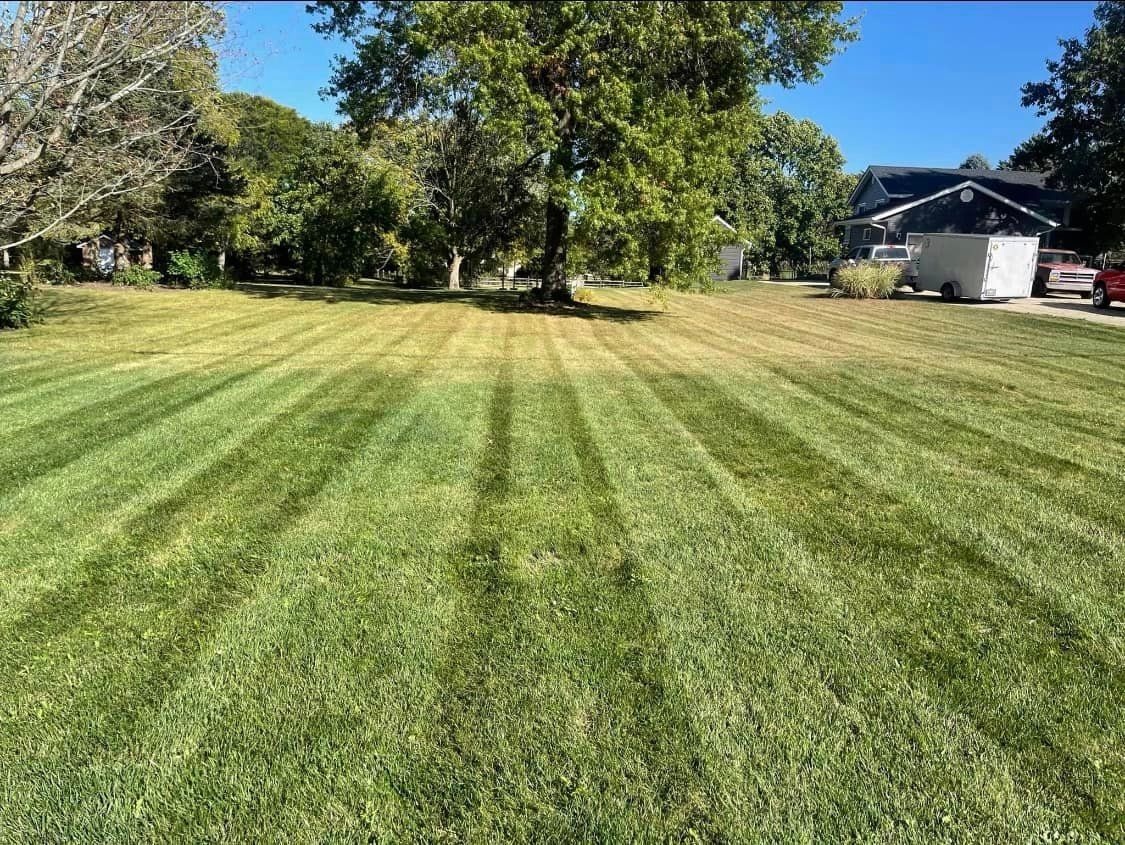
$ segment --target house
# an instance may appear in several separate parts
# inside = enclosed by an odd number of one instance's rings
[[[1068,233],[1077,232],[1070,225],[1072,197],[1066,192],[1048,187],[1046,174],[1033,172],[906,167],[873,165],[867,168],[849,198],[852,215],[835,223],[847,250],[867,244],[890,244],[915,246],[924,234],[938,232],[1034,236],[1040,237],[1043,246],[1065,247]]]
[[[151,243],[147,240],[128,237],[118,240],[108,233],[102,233],[96,237],[76,244],[76,248],[80,251],[82,267],[103,275],[108,275],[116,269],[125,269],[131,265],[136,264],[151,269],[153,261],[153,252]]]
[[[720,249],[719,257],[720,261],[719,269],[711,275],[714,281],[724,281],[740,279],[743,274],[745,249],[749,245],[745,241],[731,239],[730,243],[724,244]],[[712,220],[729,234],[737,234],[737,230],[720,216],[716,214]]]

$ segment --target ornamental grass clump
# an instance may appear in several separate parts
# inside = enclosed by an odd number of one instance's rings
[[[840,268],[836,273],[831,293],[835,297],[850,297],[859,299],[874,298],[890,298],[902,280],[902,268],[895,264],[881,263],[863,263]]]

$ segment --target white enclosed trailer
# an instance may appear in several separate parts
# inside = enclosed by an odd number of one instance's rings
[[[914,289],[940,292],[944,300],[949,301],[961,297],[983,300],[1001,300],[1030,297],[1036,269],[1039,241],[1036,237],[974,235],[934,233],[923,237],[917,253],[917,274]]]

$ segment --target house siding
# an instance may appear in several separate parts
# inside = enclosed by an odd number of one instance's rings
[[[884,207],[887,203],[876,207],[877,200],[889,200],[886,192],[881,188],[879,184],[874,178],[870,178],[860,194],[856,198],[853,207],[853,214],[866,213],[871,213],[878,208]],[[862,211],[858,208],[862,203],[865,207]]]
[[[741,277],[744,249],[742,245],[728,245],[721,248],[720,253],[720,270],[714,275],[715,281],[723,281],[739,279]]]
[[[963,202],[958,192],[915,207],[880,221],[887,229],[886,243],[905,244],[908,233],[946,233],[1033,236],[1051,228],[1048,224],[974,189],[971,202]]]
[[[858,224],[849,227],[847,241],[847,245],[849,249],[865,245],[879,244],[883,242],[883,230],[878,226],[871,224]],[[870,228],[870,240],[864,241],[863,236],[864,230]]]

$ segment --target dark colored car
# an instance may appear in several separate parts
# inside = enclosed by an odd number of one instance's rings
[[[1125,269],[1106,269],[1098,273],[1094,280],[1092,294],[1092,304],[1098,308],[1108,308],[1112,302],[1125,302]]]

